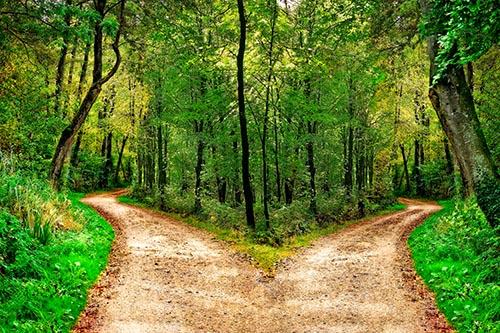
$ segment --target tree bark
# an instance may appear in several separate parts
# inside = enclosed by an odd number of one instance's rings
[[[242,175],[243,189],[245,201],[245,209],[247,224],[251,229],[255,229],[255,220],[253,204],[253,199],[251,183],[251,179],[249,165],[249,145],[246,114],[245,111],[244,78],[244,59],[246,44],[246,23],[244,0],[238,0],[238,8],[240,28],[240,33],[239,48],[237,58],[237,64],[238,98],[239,116],[242,151]]]
[[[466,79],[463,66],[459,65],[449,65],[445,70],[441,78],[434,83],[434,78],[437,71],[436,57],[439,51],[437,36],[433,35],[428,38],[428,50],[430,61],[430,82],[429,97],[444,130],[448,138],[457,161],[462,176],[465,181],[464,186],[471,192],[475,192],[477,201],[491,226],[498,226],[500,213],[500,180],[485,139],[476,111],[470,87]],[[421,0],[421,7],[424,12],[428,11],[428,1]],[[458,52],[456,46],[451,52]]]
[[[112,45],[116,58],[114,65],[104,78],[102,72],[103,38],[103,29],[101,22],[105,15],[106,0],[95,0],[95,9],[102,19],[95,23],[94,32],[94,64],[92,84],[84,98],[78,111],[73,118],[71,124],[64,129],[59,140],[53,157],[49,176],[51,183],[54,188],[58,189],[64,163],[76,135],[82,126],[101,91],[103,86],[117,71],[121,62],[121,56],[119,48],[120,35],[124,25],[124,10],[125,0],[121,0],[120,11],[120,25]]]

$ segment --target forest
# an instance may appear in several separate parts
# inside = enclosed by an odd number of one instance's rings
[[[500,177],[496,166],[500,165],[500,62],[500,5],[492,0],[21,0],[0,2],[0,332],[398,332],[500,332]],[[324,296],[331,304],[318,301]]]

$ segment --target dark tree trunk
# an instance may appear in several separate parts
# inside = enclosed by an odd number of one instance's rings
[[[121,57],[119,49],[119,42],[122,28],[124,24],[124,10],[125,0],[122,0],[120,8],[120,25],[115,37],[113,48],[116,56],[116,60],[114,66],[106,76],[102,77],[103,32],[103,28],[100,21],[96,22],[95,26],[94,41],[94,64],[92,84],[84,98],[78,111],[73,118],[71,124],[64,129],[59,140],[52,160],[49,178],[54,188],[59,188],[59,182],[66,158],[76,135],[84,123],[90,111],[101,91],[103,86],[117,71],[121,61]],[[106,0],[95,0],[95,8],[103,20],[105,15],[106,5]]]
[[[158,157],[157,155],[158,161],[157,160],[158,168],[158,189],[162,195],[164,191],[164,187],[166,186],[166,178],[167,178],[164,160],[165,159],[164,152],[164,146],[163,148],[164,142],[163,135],[162,126],[160,123],[157,128],[157,149]]]
[[[439,45],[436,36],[429,36],[428,41],[428,49],[430,61],[430,74],[431,86],[429,90],[429,97],[445,132],[449,140],[463,178],[465,182],[464,186],[471,192],[476,192],[477,202],[485,214],[489,223],[494,226],[498,224],[500,213],[500,180],[485,139],[475,108],[470,86],[466,79],[463,66],[459,65],[448,65],[438,82],[433,82],[437,69],[436,57],[439,50]],[[423,12],[428,12],[428,1],[420,0]],[[458,52],[456,46],[450,53]]]
[[[347,126],[345,142],[344,157],[344,186],[346,193],[347,197],[351,197],[352,193],[353,183],[353,175],[354,157],[353,153],[354,147],[354,131],[352,123],[354,115],[354,110],[353,93],[349,90],[349,103],[348,107],[349,117],[349,122]],[[349,89],[351,90],[353,80],[349,79]]]
[[[310,179],[309,189],[310,191],[310,210],[312,214],[316,216],[317,214],[316,191],[316,179],[315,181],[316,174],[316,170],[314,158],[314,145],[311,139],[306,145],[307,155],[307,163]],[[317,125],[313,122],[309,121],[307,125],[308,129],[308,134],[311,136],[316,133],[315,126]]]
[[[281,202],[282,197],[281,184],[281,174],[279,164],[279,145],[278,134],[277,115],[277,111],[275,108],[274,115],[274,142],[275,146],[274,153],[275,175],[276,181],[276,190],[277,202]]]
[[[203,167],[203,156],[205,145],[203,138],[201,137],[203,133],[203,121],[195,121],[195,131],[198,136],[197,151],[197,160],[195,170],[195,202],[194,209],[196,213],[201,212],[202,206],[201,200],[202,188],[202,184],[201,175]]]
[[[80,130],[78,133],[76,141],[74,146],[73,147],[71,156],[70,161],[70,165],[74,168],[76,168],[78,166],[79,160],[79,153],[81,145],[82,138],[83,136],[83,130]]]
[[[255,219],[254,214],[252,190],[249,163],[249,145],[246,114],[245,111],[244,78],[244,57],[246,45],[246,21],[244,4],[244,0],[238,0],[238,8],[240,27],[240,34],[239,49],[237,57],[237,66],[238,70],[237,74],[238,88],[238,98],[239,116],[241,137],[242,153],[242,175],[243,189],[245,200],[245,208],[247,224],[251,229],[255,229]]]
[[[272,6],[271,11],[271,30],[268,53],[268,70],[266,84],[265,107],[262,137],[262,168],[263,190],[263,201],[264,215],[266,223],[266,228],[270,229],[269,205],[270,197],[268,179],[269,172],[268,172],[267,149],[267,144],[268,128],[270,105],[271,91],[271,87],[274,65],[273,52],[274,48],[275,30],[277,10],[277,5],[276,1],[269,1],[268,5]]]

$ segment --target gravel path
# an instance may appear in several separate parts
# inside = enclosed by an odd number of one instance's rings
[[[89,295],[88,305],[75,327],[75,332],[135,332],[139,333],[160,332],[347,332],[351,333],[446,332],[452,331],[435,307],[432,296],[424,287],[414,272],[406,246],[406,238],[410,231],[427,216],[440,209],[435,204],[410,200],[404,202],[409,206],[405,211],[353,225],[341,232],[321,239],[280,265],[274,277],[267,277],[227,245],[216,240],[209,234],[154,212],[118,203],[115,198],[122,192],[115,192],[87,197],[83,201],[93,207],[112,223],[117,235],[106,271]]]

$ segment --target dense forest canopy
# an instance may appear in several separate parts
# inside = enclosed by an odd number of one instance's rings
[[[500,154],[495,132],[498,127],[498,9],[493,1],[470,2],[452,1],[321,1],[313,0],[291,1],[254,0],[250,1],[105,1],[1,1],[0,60],[0,147],[2,155],[15,157],[20,168],[47,175],[55,187],[87,191],[131,184],[138,196],[147,197],[163,209],[233,216],[245,212],[250,226],[254,227],[253,217],[269,231],[274,221],[296,210],[324,223],[348,215],[363,215],[399,194],[440,197],[461,193],[467,196],[477,193],[479,203],[493,225],[498,217],[498,174],[496,170]]]

